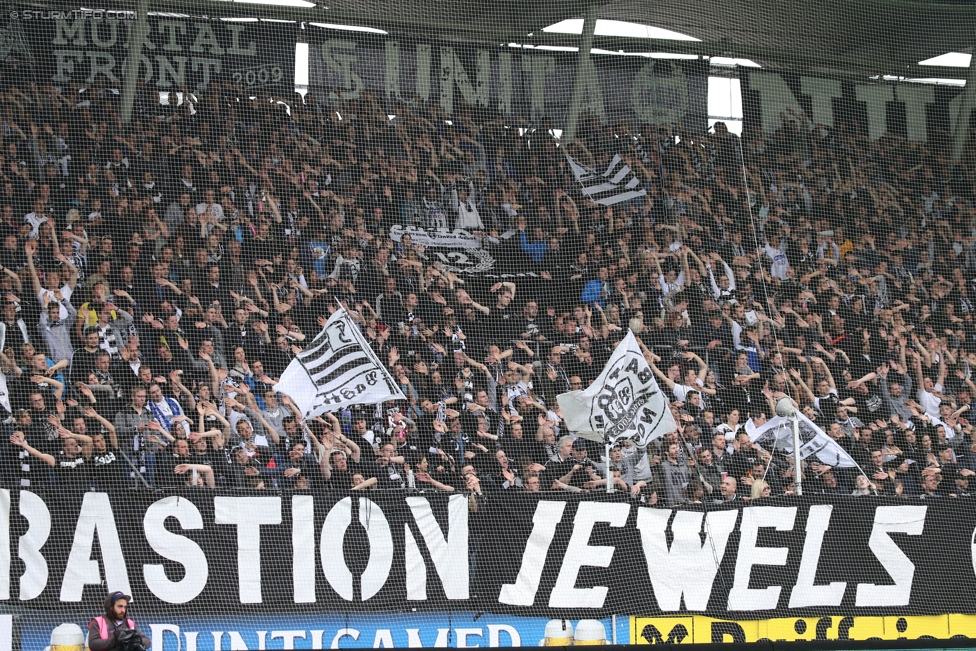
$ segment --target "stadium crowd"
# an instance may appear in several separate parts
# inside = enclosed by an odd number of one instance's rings
[[[308,96],[248,98],[240,89],[216,81],[202,94],[140,92],[131,123],[121,123],[120,94],[101,86],[63,88],[7,82],[3,87],[0,159],[0,360],[5,383],[0,478],[5,486],[65,485],[76,489],[197,484],[216,488],[463,491],[476,496],[499,491],[604,490],[607,479],[647,503],[662,505],[769,497],[794,491],[790,455],[754,446],[745,427],[771,418],[776,400],[787,395],[858,462],[865,473],[807,461],[804,492],[932,498],[969,495],[976,464],[976,428],[966,419],[976,391],[976,247],[976,188],[969,164],[950,166],[940,145],[886,136],[874,142],[854,130],[813,128],[804,115],[785,115],[782,128],[771,134],[748,131],[741,140],[720,123],[707,135],[648,125],[603,124],[584,116],[577,137],[563,148],[548,125],[506,125],[499,116],[466,106],[450,117],[437,107],[399,107],[394,118],[369,95],[328,108]],[[562,425],[555,395],[592,383],[629,327],[636,333],[680,427],[642,449],[623,443],[604,460],[602,446],[577,438]],[[295,354],[316,335],[338,303],[350,312],[409,400],[354,408],[306,421],[274,384]],[[586,201],[563,153],[599,171],[618,153],[628,161],[648,194],[610,207]],[[414,241],[438,228],[463,229],[475,237],[487,263],[466,270]]]

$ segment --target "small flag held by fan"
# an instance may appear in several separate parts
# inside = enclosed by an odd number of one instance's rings
[[[567,153],[566,155],[576,179],[582,187],[581,191],[583,196],[599,204],[608,206],[646,195],[646,190],[640,187],[640,181],[619,155],[615,154],[605,172],[601,174],[583,165],[574,159]]]
[[[344,309],[339,308],[328,320],[324,328],[312,341],[309,346],[292,360],[275,386],[276,390],[289,396],[300,410],[306,419],[357,404],[373,404],[391,400],[407,400],[398,385],[377,357],[357,327]]]

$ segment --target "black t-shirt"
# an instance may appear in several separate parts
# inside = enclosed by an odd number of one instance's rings
[[[578,462],[571,456],[564,461],[556,460],[550,460],[545,464],[546,469],[542,477],[542,490],[551,490],[553,482],[561,478],[571,471]],[[576,473],[582,472],[582,468],[581,470]]]
[[[282,487],[287,489],[294,488],[294,483],[298,477],[303,476],[308,480],[310,489],[321,486],[321,473],[318,468],[317,464],[311,456],[304,454],[298,463],[293,463],[290,459],[281,465],[282,479]],[[289,477],[284,474],[289,468],[299,468],[300,474]]]
[[[824,416],[826,421],[831,421],[835,419],[840,400],[839,396],[836,391],[831,390],[826,396],[817,397],[815,404],[817,408]]]
[[[30,412],[32,424],[29,428],[23,429],[27,442],[41,452],[56,455],[61,451],[63,443],[57,428],[48,421],[48,416],[54,411],[48,410],[40,411],[33,408]]]
[[[173,471],[177,465],[189,463],[193,462],[190,457],[182,457],[173,453],[170,448],[156,455],[155,482],[157,487],[171,488],[175,487],[184,486],[189,477],[187,473],[181,474],[177,474]]]
[[[348,471],[338,471],[333,469],[329,479],[324,485],[330,489],[342,492],[350,490],[352,485],[352,473]]]
[[[87,382],[87,376],[96,366],[97,355],[102,352],[100,348],[94,352],[90,352],[84,348],[79,348],[74,353],[71,360],[71,376],[70,378],[72,382]]]
[[[498,307],[491,308],[487,319],[491,340],[499,343],[504,347],[508,345],[510,341],[521,334],[516,332],[521,326],[519,317],[509,308],[502,309]]]
[[[91,478],[99,490],[103,490],[124,487],[126,480],[128,467],[118,450],[107,448],[102,452],[93,451],[89,461]]]
[[[406,484],[406,474],[402,466],[396,463],[391,462],[384,466],[374,461],[367,468],[370,476],[376,477],[378,481],[377,486],[380,489],[397,489],[404,488]]]
[[[68,458],[62,450],[55,455],[55,468],[57,480],[59,486],[86,490],[91,480],[90,465],[83,456],[78,456],[72,459]]]
[[[870,391],[866,394],[862,394],[854,390],[851,395],[855,400],[856,414],[857,418],[866,423],[888,416],[888,411],[883,400],[880,395]]]

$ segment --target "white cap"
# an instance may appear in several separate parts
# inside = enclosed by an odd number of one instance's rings
[[[83,631],[77,624],[71,623],[66,623],[58,626],[52,631],[50,639],[50,647],[51,651],[84,651],[86,644],[86,639]]]
[[[572,625],[567,619],[552,619],[546,624],[545,631],[545,638],[543,641],[543,646],[567,646],[571,644],[573,640],[574,630]]]
[[[574,645],[601,645],[606,644],[606,631],[603,623],[597,620],[589,619],[579,620],[576,626],[574,640]]]

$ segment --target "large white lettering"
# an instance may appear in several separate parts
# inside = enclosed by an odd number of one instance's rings
[[[0,600],[8,600],[10,597],[10,565],[11,559],[9,538],[10,534],[9,520],[10,512],[10,491],[6,489],[0,489]]]
[[[358,99],[365,84],[359,75],[353,71],[353,66],[358,60],[357,54],[352,53],[356,48],[356,42],[337,39],[329,39],[323,43],[321,48],[322,60],[326,67],[338,75],[345,90],[338,94],[330,91],[330,99]]]
[[[467,599],[469,594],[468,545],[468,501],[465,495],[452,495],[448,501],[448,534],[445,538],[427,500],[420,497],[407,497],[406,500],[432,560],[446,597],[450,599]],[[426,567],[421,556],[420,564],[414,563],[414,570],[420,569],[416,576],[411,576],[409,564],[406,579],[407,585],[418,584],[422,587],[426,585]],[[415,540],[410,531],[409,525],[405,525],[407,553],[408,557],[413,554],[419,556]]]
[[[205,48],[209,48],[209,54],[219,56],[224,54],[225,50],[219,43],[215,34],[209,23],[201,22],[192,24],[197,31],[194,41],[189,48],[191,52],[206,52]]]
[[[174,496],[169,496],[154,503],[147,508],[143,522],[146,539],[152,549],[162,557],[181,564],[185,571],[182,579],[174,582],[169,579],[162,564],[143,564],[143,573],[146,585],[160,600],[176,604],[187,603],[199,595],[206,586],[209,575],[209,569],[206,556],[198,544],[190,539],[171,532],[165,528],[165,521],[172,516],[184,530],[203,530],[203,519],[197,507],[189,500]]]
[[[240,44],[242,34],[246,28],[244,25],[225,25],[225,28],[231,33],[232,39],[230,47],[227,50],[228,54],[243,56],[257,56],[256,42],[249,40],[246,48],[242,48]]]
[[[400,84],[400,59],[401,55],[400,44],[398,41],[386,41],[384,49],[385,58],[384,75],[384,82],[385,96],[389,99],[394,99],[398,100],[402,99]]]
[[[283,639],[283,649],[290,650],[295,648],[294,643],[295,639],[306,639],[306,631],[302,630],[282,630],[280,631],[271,631],[271,640],[278,638]]]
[[[166,632],[175,636],[176,646],[176,651],[181,651],[180,626],[173,624],[161,623],[150,623],[151,639],[151,648],[160,650],[165,648]]]
[[[23,601],[37,598],[46,587],[49,575],[47,562],[40,550],[46,544],[51,530],[52,522],[48,507],[40,497],[29,491],[21,490],[19,496],[19,512],[28,522],[28,530],[19,538],[18,555],[25,565],[25,570],[20,580],[19,598]]]
[[[833,505],[815,505],[810,507],[806,522],[806,533],[798,576],[790,597],[789,608],[797,608],[811,606],[840,606],[847,584],[843,582],[834,582],[827,585],[815,585],[814,582],[822,548],[824,536],[829,526]]]
[[[839,81],[831,79],[820,78],[802,77],[800,81],[801,93],[811,96],[811,109],[812,127],[819,124],[829,127],[834,127],[833,99],[842,98],[842,89]]]
[[[393,542],[389,524],[380,507],[369,499],[359,498],[359,519],[366,532],[370,547],[369,560],[361,578],[362,600],[367,600],[379,592],[385,584],[393,561]],[[352,498],[346,497],[335,504],[327,515],[321,531],[320,553],[323,572],[332,588],[345,600],[353,601],[353,576],[347,565],[343,551],[343,540],[346,532],[351,523]]]
[[[875,511],[874,523],[868,546],[894,581],[894,585],[858,584],[855,601],[856,607],[872,607],[903,606],[909,604],[914,575],[915,565],[891,538],[888,534],[894,532],[917,536],[922,534],[927,506],[879,506]]]
[[[229,497],[219,496],[214,498],[215,523],[237,526],[239,599],[241,603],[262,603],[260,525],[281,525],[281,497]]]
[[[316,599],[316,573],[308,570],[315,567],[314,497],[308,495],[294,495],[291,503],[292,517],[292,564],[294,596],[294,603],[314,603]]]
[[[706,538],[703,544],[701,535],[704,513],[676,511],[671,526],[673,539],[669,549],[667,544],[666,531],[672,512],[666,509],[638,508],[636,527],[640,534],[649,576],[659,608],[663,611],[680,611],[682,594],[687,610],[706,610],[716,574],[723,559],[729,537],[735,526],[739,511],[731,510],[708,513],[705,529]]]
[[[502,646],[500,636],[501,632],[509,636],[509,643],[504,646],[518,647],[521,646],[521,639],[517,629],[511,626],[503,624],[488,624],[487,627],[489,634],[489,647],[498,647]]]
[[[131,593],[127,569],[112,508],[108,495],[104,493],[88,492],[84,496],[60,591],[60,601],[65,602],[77,602],[82,600],[85,585],[96,585]],[[91,558],[95,532],[97,531],[102,562],[104,566],[104,582],[98,561]]]
[[[562,518],[566,502],[541,500],[537,504],[533,517],[533,528],[527,541],[520,568],[514,584],[503,584],[499,596],[499,601],[504,604],[527,606],[533,605],[550,546],[554,537],[556,528]]]
[[[596,586],[589,588],[575,588],[580,568],[584,566],[601,567],[609,567],[616,547],[610,546],[590,546],[589,541],[594,525],[599,522],[607,523],[612,527],[624,527],[630,510],[630,505],[625,503],[615,503],[611,504],[590,502],[579,503],[574,520],[574,528],[556,582],[549,599],[549,608],[602,608],[608,591],[607,586]]]
[[[55,37],[52,41],[52,45],[64,45],[71,44],[78,47],[87,47],[87,43],[85,37],[84,30],[86,23],[94,23],[95,21],[78,18],[70,24],[66,21],[61,19],[55,20],[55,26],[56,32]]]
[[[530,83],[529,88],[530,110],[531,120],[540,119],[546,115],[546,83],[549,77],[555,70],[555,60],[552,56],[522,55],[521,60],[521,68],[529,75]]]
[[[886,107],[887,103],[893,100],[894,91],[892,86],[886,85],[859,85],[854,88],[857,101],[865,103],[868,121],[868,134],[870,139],[877,140],[887,132],[887,118]]]
[[[651,61],[636,73],[631,88],[632,108],[642,121],[652,124],[675,124],[681,121],[687,113],[689,92],[688,80],[681,67],[667,61]],[[660,69],[668,67],[666,75],[660,75]]]
[[[424,646],[420,636],[420,629],[406,629],[408,640],[408,648],[423,648]],[[445,628],[439,628],[437,631],[437,636],[434,642],[430,646],[434,648],[440,648],[447,647],[447,639],[451,629]]]
[[[360,631],[350,628],[342,628],[337,631],[332,641],[330,649],[339,649],[339,641],[344,637],[351,637],[354,641],[359,639]]]
[[[792,506],[787,508],[750,506],[744,509],[740,529],[740,538],[733,585],[729,593],[727,605],[729,610],[752,611],[776,608],[781,590],[781,586],[771,586],[761,589],[749,588],[753,565],[786,565],[789,549],[785,547],[756,547],[759,528],[773,528],[778,531],[789,531],[793,529],[797,508]]]
[[[773,132],[781,127],[784,118],[788,117],[787,110],[791,109],[798,114],[803,110],[799,102],[784,80],[777,73],[753,72],[749,74],[749,89],[758,92],[760,99],[760,113],[762,130],[766,132]]]
[[[908,140],[919,141],[927,141],[927,124],[926,107],[934,102],[935,96],[934,88],[927,85],[900,85],[895,87],[897,100],[905,104],[906,118],[906,136]]]
[[[454,114],[454,95],[455,85],[460,92],[465,102],[469,104],[484,107],[488,107],[489,99],[491,66],[490,53],[484,50],[477,50],[475,57],[475,84],[473,85],[454,49],[449,47],[440,47],[440,102],[441,106],[447,114]]]

